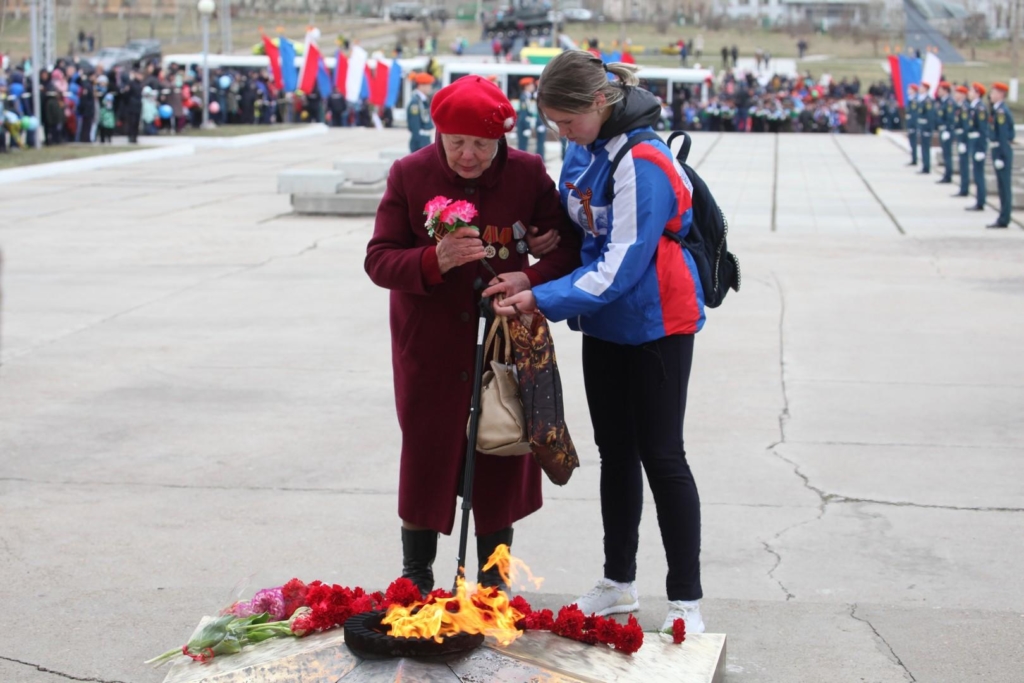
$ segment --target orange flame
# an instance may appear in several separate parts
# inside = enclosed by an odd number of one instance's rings
[[[525,616],[510,605],[510,597],[501,589],[475,586],[475,592],[470,592],[464,579],[458,578],[456,592],[452,598],[432,599],[409,606],[391,605],[381,623],[390,626],[389,636],[431,638],[438,642],[459,633],[473,633],[493,637],[502,645],[508,645],[521,635],[515,624]],[[536,579],[524,563],[510,555],[508,546],[500,544],[485,566],[485,570],[497,566],[503,581],[510,586],[509,575],[524,572],[538,589],[543,579]]]
[[[484,567],[485,572],[496,566],[504,584],[522,589],[529,587],[519,579],[523,577],[535,590],[539,590],[544,582],[543,578],[535,577],[527,565],[521,560],[511,555],[509,546],[502,544],[497,546]]]

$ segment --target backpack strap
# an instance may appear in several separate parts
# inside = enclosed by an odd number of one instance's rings
[[[613,200],[615,195],[614,188],[614,176],[618,166],[627,153],[628,154],[633,147],[643,142],[656,140],[661,141],[660,137],[656,132],[651,131],[636,134],[627,138],[627,140],[616,154],[610,166],[606,187],[606,196],[609,202]]]
[[[690,151],[692,140],[690,136],[684,131],[674,131],[670,135],[666,144],[671,151],[673,141],[680,136],[683,138],[683,143],[679,152],[677,153],[676,158],[681,165],[686,163]]]

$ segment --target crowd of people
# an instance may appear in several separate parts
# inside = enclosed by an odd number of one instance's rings
[[[800,77],[772,76],[766,80],[760,80],[752,73],[738,75],[731,69],[727,69],[718,80],[708,79],[709,98],[701,102],[698,88],[679,87],[673,94],[671,103],[664,107],[664,127],[676,130],[728,132],[772,132],[863,133],[891,125],[891,112],[893,100],[891,87],[883,83],[875,83],[864,93],[859,78],[835,80],[824,83],[814,80],[809,73]]]
[[[285,93],[275,85],[267,70],[211,69],[209,98],[204,97],[201,66],[195,65],[150,63],[136,68],[114,67],[107,72],[93,71],[86,65],[62,58],[52,68],[39,71],[40,112],[33,110],[31,65],[26,61],[0,71],[0,106],[3,122],[0,126],[0,152],[34,147],[37,134],[47,147],[70,143],[108,143],[116,136],[126,136],[130,143],[136,143],[139,136],[181,133],[185,128],[202,126],[204,102],[208,102],[209,119],[216,125],[324,122],[336,126],[390,127],[393,122],[390,108],[377,109],[365,101],[354,105],[337,91],[324,98],[318,91]],[[430,59],[426,68],[440,76],[440,64]]]

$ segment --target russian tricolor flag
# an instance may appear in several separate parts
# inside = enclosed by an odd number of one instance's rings
[[[329,97],[332,91],[332,81],[329,73],[326,68],[323,58],[316,41],[320,36],[319,30],[314,28],[307,32],[305,40],[305,49],[303,65],[299,77],[299,89],[306,93],[312,92],[314,87],[318,88],[323,99]]]
[[[279,88],[283,85],[279,50],[270,37],[260,30],[265,52],[269,59],[272,77],[272,81],[275,87]]]

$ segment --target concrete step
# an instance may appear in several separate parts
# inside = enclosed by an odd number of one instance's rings
[[[299,193],[322,194],[334,193],[345,181],[346,176],[343,172],[328,170],[297,170],[292,169],[283,171],[278,174],[278,194],[290,194]]]
[[[335,161],[333,166],[335,171],[343,173],[346,183],[365,184],[375,184],[386,179],[394,160],[371,160],[365,161],[353,160]]]
[[[375,215],[381,200],[381,194],[373,192],[356,193],[352,192],[343,194],[293,194],[290,200],[295,213],[307,215],[366,216]]]

